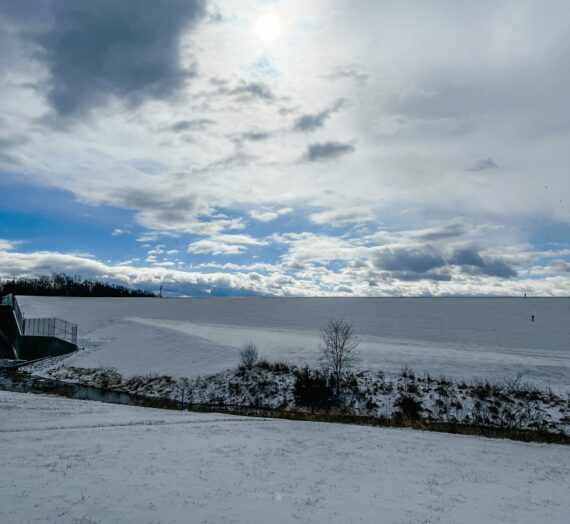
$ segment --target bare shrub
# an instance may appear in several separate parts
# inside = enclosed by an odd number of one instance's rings
[[[291,365],[286,362],[276,361],[278,362],[270,362],[266,359],[259,359],[254,366],[258,369],[272,372],[278,374],[284,374],[292,372],[294,370],[294,366]]]
[[[403,378],[409,379],[413,381],[416,378],[415,373],[408,365],[406,362],[402,367],[400,372],[400,376]]]
[[[116,369],[112,367],[104,367],[99,369],[94,377],[96,385],[102,390],[105,391],[115,388],[120,385],[122,381],[122,377]]]
[[[240,351],[240,358],[241,364],[246,368],[244,369],[250,370],[254,367],[258,360],[259,355],[257,348],[253,343],[249,343],[243,347]]]
[[[523,373],[518,373],[512,376],[507,376],[502,382],[496,383],[485,382],[473,385],[473,395],[480,400],[474,406],[473,419],[476,423],[498,427],[504,429],[512,429],[516,430],[532,428],[543,429],[547,423],[544,410],[541,404],[541,395],[536,394],[536,389],[522,383]]]

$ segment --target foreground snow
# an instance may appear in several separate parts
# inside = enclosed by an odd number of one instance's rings
[[[0,523],[45,522],[169,522],[232,522],[245,523],[286,522],[339,523],[362,522],[461,522],[566,523],[570,508],[570,449],[562,446],[529,444],[412,431],[175,412],[112,405],[50,397],[0,392]]]
[[[83,368],[114,367],[125,376],[151,374],[193,377],[217,372],[237,365],[239,347],[248,342],[256,343],[263,355],[271,360],[284,360],[296,364],[315,363],[319,329],[323,322],[339,316],[352,321],[361,339],[362,368],[398,372],[405,363],[420,373],[470,380],[477,377],[493,380],[521,371],[526,373],[526,379],[541,387],[551,387],[564,391],[570,389],[570,330],[568,326],[570,299],[464,298],[356,299],[237,298],[123,299],[18,297],[22,308],[28,317],[56,316],[79,324],[80,346],[88,349],[66,359],[66,365]]]

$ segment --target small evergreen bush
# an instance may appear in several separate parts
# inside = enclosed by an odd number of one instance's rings
[[[333,406],[334,392],[334,387],[327,378],[326,376],[316,371],[312,371],[307,367],[296,372],[295,377],[294,390],[293,392],[295,400],[297,406],[302,406],[310,408],[312,413],[322,408],[327,412]]]

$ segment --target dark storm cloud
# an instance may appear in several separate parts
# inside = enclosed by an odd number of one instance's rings
[[[312,132],[324,126],[325,122],[329,119],[331,115],[339,110],[342,106],[344,102],[343,100],[339,100],[335,105],[315,114],[305,114],[296,119],[293,129],[299,132]]]
[[[198,131],[206,129],[209,126],[216,123],[210,119],[195,119],[193,120],[182,120],[175,123],[168,127],[168,130],[175,132],[179,132]]]
[[[397,279],[402,281],[411,282],[421,280],[427,280],[447,282],[452,280],[452,276],[446,271],[438,273],[434,272],[419,273],[409,272],[401,272],[397,274]]]
[[[487,170],[496,169],[499,167],[491,157],[486,159],[482,159],[478,161],[471,166],[467,167],[467,171],[474,172],[478,172]]]
[[[398,248],[378,254],[374,262],[377,267],[389,271],[403,272],[424,273],[442,267],[446,265],[446,261],[442,254],[432,249],[412,248]]]
[[[54,110],[60,117],[82,114],[106,102],[111,95],[131,104],[137,104],[147,99],[162,99],[173,95],[192,73],[182,67],[179,49],[180,38],[186,28],[196,22],[204,14],[205,0],[99,0],[95,2],[79,2],[72,0],[53,0],[50,4],[53,24],[47,32],[36,38],[40,51],[40,57],[49,72],[47,99]]]
[[[411,236],[416,240],[428,242],[458,238],[464,236],[468,231],[465,223],[460,221],[453,221],[438,227],[421,230],[409,236]]]
[[[123,207],[131,209],[147,214],[157,226],[174,225],[178,225],[186,223],[197,209],[196,197],[193,195],[186,195],[174,196],[170,193],[162,193],[149,189],[123,188],[115,191],[113,195],[113,200]]]
[[[266,84],[262,82],[242,82],[242,83],[228,92],[231,94],[241,96],[248,96],[263,99],[269,101],[274,100],[275,97],[270,87]]]
[[[338,67],[333,70],[333,72],[326,76],[326,78],[335,79],[352,79],[362,84],[366,82],[369,78],[368,74],[362,72],[358,66],[351,66],[347,67]]]
[[[306,114],[300,117],[295,121],[294,128],[295,131],[308,132],[314,131],[319,128],[324,126],[324,124],[330,116],[330,110],[325,110],[321,112],[313,115]]]
[[[49,8],[50,0],[27,0],[24,2],[7,0],[7,1],[0,2],[0,17],[4,17],[13,21],[30,21],[30,19],[39,19],[49,14]]]
[[[329,142],[309,144],[305,155],[305,159],[312,162],[317,161],[325,161],[334,159],[355,151],[355,147],[351,144],[329,141]]]
[[[268,139],[273,135],[269,132],[261,131],[249,131],[251,132],[246,132],[239,136],[241,140],[256,142],[263,141]]]
[[[469,273],[481,273],[489,276],[493,276],[503,278],[509,278],[514,277],[518,274],[515,270],[499,259],[485,259],[479,254],[475,248],[463,248],[454,252],[453,257],[449,260],[450,264],[461,266]]]
[[[505,278],[515,277],[518,273],[503,261],[497,258],[483,258],[476,247],[466,247],[454,250],[450,258],[444,252],[431,246],[421,247],[397,247],[377,254],[373,261],[376,267],[391,272],[393,277],[405,280],[425,279],[436,280],[450,280],[449,270],[453,265],[463,273],[472,275],[481,274],[494,277]]]

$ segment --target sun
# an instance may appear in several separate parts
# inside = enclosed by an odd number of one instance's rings
[[[268,43],[272,42],[280,36],[281,32],[281,26],[279,18],[272,12],[259,16],[256,22],[255,29],[258,36],[263,42]]]

